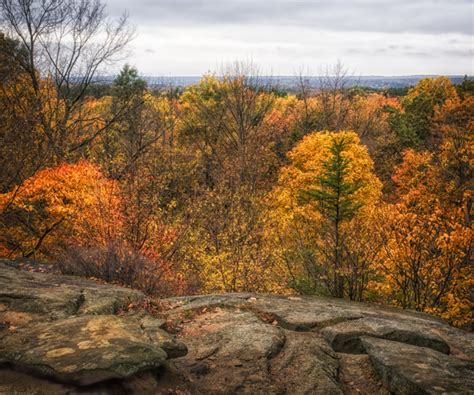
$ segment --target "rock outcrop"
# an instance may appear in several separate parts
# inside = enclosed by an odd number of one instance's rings
[[[102,285],[72,277],[21,271],[0,262],[0,330],[0,363],[34,375],[81,386],[93,384],[113,379],[125,379],[137,373],[158,368],[169,358],[183,356],[188,352],[186,346],[162,329],[165,321],[152,318],[139,311],[117,315],[120,310],[143,303],[146,298],[142,293],[124,288],[107,285]]]
[[[472,334],[456,329],[429,315],[366,304],[326,298],[243,294],[234,294],[173,298],[160,301],[160,311],[151,315],[138,307],[146,304],[146,298],[140,292],[72,277],[22,271],[0,262],[0,393],[64,393],[213,394],[382,394],[386,393],[413,394],[474,394],[474,338]]]

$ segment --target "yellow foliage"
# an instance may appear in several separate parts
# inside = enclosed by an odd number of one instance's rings
[[[381,194],[381,183],[373,173],[373,163],[365,146],[361,144],[357,133],[344,131],[335,133],[326,131],[307,135],[287,156],[292,162],[281,170],[277,185],[268,197],[269,209],[267,231],[275,258],[278,262],[276,274],[279,280],[287,284],[309,276],[319,283],[312,285],[320,289],[328,278],[326,262],[325,252],[332,241],[325,232],[326,223],[315,206],[310,203],[302,204],[298,198],[300,191],[318,187],[318,177],[322,175],[324,170],[323,164],[329,155],[329,149],[334,136],[345,137],[350,143],[342,155],[350,161],[346,181],[353,183],[361,183],[362,187],[356,191],[352,197],[353,203],[363,205],[353,219],[343,225],[342,229],[351,257],[355,259],[338,269],[348,281],[357,269],[352,265],[364,265],[365,270],[369,270],[366,264],[368,257],[362,250],[370,239],[370,220],[374,217]],[[351,237],[351,229],[357,230],[352,235],[358,234],[358,238]],[[366,249],[371,256],[377,254],[370,249]]]
[[[449,78],[442,76],[434,78],[425,78],[419,81],[416,86],[410,89],[405,98],[405,101],[409,103],[413,101],[421,95],[425,96],[433,105],[433,106],[441,104],[447,100],[452,100],[457,98],[457,93],[455,88]]]
[[[360,215],[366,210],[372,210],[381,197],[381,183],[373,173],[373,163],[365,146],[361,144],[358,135],[353,132],[333,132],[325,131],[311,134],[302,139],[287,156],[292,163],[281,170],[277,185],[270,195],[269,200],[272,207],[272,218],[284,228],[279,228],[283,231],[286,226],[293,226],[300,219],[310,220],[313,224],[319,221],[320,215],[312,204],[298,204],[298,195],[301,190],[315,187],[316,179],[323,173],[323,163],[329,155],[329,149],[333,136],[348,137],[351,142],[350,146],[342,155],[350,160],[347,182],[361,181],[363,185],[354,195],[354,201],[363,204]]]

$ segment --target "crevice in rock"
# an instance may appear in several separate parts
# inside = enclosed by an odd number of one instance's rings
[[[285,329],[290,329],[284,327],[281,322],[281,317],[273,313],[269,313],[258,309],[254,306],[246,306],[241,310],[247,311],[251,313],[264,323],[271,325],[277,325],[282,328]]]
[[[328,339],[326,339],[334,351],[339,353],[354,354],[366,354],[366,351],[361,341],[360,337],[365,334],[361,333],[353,336],[346,336],[342,333],[340,336],[336,336],[332,341],[328,341]]]
[[[211,349],[209,352],[199,356],[195,358],[196,360],[201,361],[209,358],[212,357],[217,354],[220,349],[220,347],[216,346],[216,347]]]
[[[30,300],[34,300],[38,299],[36,296],[23,294],[16,294],[12,292],[10,293],[0,293],[0,300],[7,299],[22,300],[20,299]]]
[[[338,381],[344,394],[348,395],[369,394],[387,395],[390,393],[384,387],[378,375],[375,371],[368,355],[356,355],[352,354],[338,353],[339,366],[338,375]]]
[[[448,344],[441,339],[437,339],[430,337],[425,337],[416,333],[411,332],[402,330],[394,330],[381,337],[384,339],[409,344],[421,347],[425,347],[430,348],[441,353],[449,355],[450,353],[450,348]]]
[[[149,331],[146,330],[144,324],[142,323],[139,324],[140,328],[142,331],[145,337],[149,339],[148,340],[153,344],[153,339],[151,335],[150,336]]]
[[[275,342],[275,346],[271,349],[269,354],[267,355],[267,359],[269,360],[274,358],[277,357],[284,348],[287,342],[287,337],[283,330],[282,332],[281,330],[282,337],[282,341],[280,342]]]
[[[325,343],[318,334],[307,332],[297,332],[289,330],[284,330],[286,340],[279,353],[272,359],[268,359],[268,373],[271,382],[275,384],[280,390],[274,393],[289,394],[298,393],[333,394],[342,394],[339,388],[338,377],[338,370],[339,362],[336,354]]]
[[[275,313],[262,310],[255,306],[240,306],[241,309],[252,313],[263,322],[280,327],[287,330],[297,332],[317,332],[321,329],[339,324],[344,322],[362,319],[362,316],[346,317],[338,317],[322,321],[309,324],[310,323],[304,323],[292,322]]]
[[[334,326],[341,323],[351,321],[359,320],[365,317],[361,316],[353,316],[351,317],[338,317],[331,319],[325,321],[319,322],[310,329],[315,330],[320,330],[329,327]]]
[[[429,348],[449,355],[449,346],[441,340],[425,337],[413,332],[397,330],[394,330],[389,333],[378,335],[363,332],[363,331],[339,333],[335,335],[331,338],[325,337],[327,341],[335,352],[338,352],[350,354],[367,354],[366,350],[360,338],[364,336],[399,342],[416,346]]]
[[[181,317],[186,319],[190,319],[202,314],[212,311],[217,308],[220,308],[226,310],[233,310],[240,309],[244,310],[243,306],[235,305],[219,302],[214,303],[209,303],[204,306],[200,306],[190,307],[186,308],[185,305],[175,308],[168,310],[163,314],[169,318],[176,317]]]
[[[78,315],[80,311],[86,300],[85,294],[85,290],[83,289],[81,289],[79,294],[77,298],[74,301],[74,311],[72,315]]]

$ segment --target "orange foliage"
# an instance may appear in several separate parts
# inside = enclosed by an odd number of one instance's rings
[[[437,314],[457,325],[468,325],[473,321],[469,298],[474,282],[472,260],[472,201],[474,157],[474,98],[467,92],[460,98],[448,78],[424,79],[400,99],[353,89],[326,88],[285,96],[261,88],[255,79],[240,74],[219,79],[210,74],[178,96],[152,93],[141,87],[131,101],[129,95],[108,97],[82,98],[79,106],[68,109],[51,80],[43,79],[33,88],[25,75],[13,72],[0,89],[0,157],[4,158],[0,200],[0,256],[46,258],[62,264],[64,271],[130,285],[155,294],[226,291],[289,291],[327,293],[353,299],[384,298],[385,302]],[[350,216],[334,221],[322,201],[332,201],[328,182],[337,177],[332,173],[335,136],[347,139],[347,147],[341,151],[345,189],[361,184],[345,198],[346,207],[354,207]],[[65,160],[72,162],[86,156],[102,166],[83,161],[44,168]],[[312,192],[316,199],[301,200],[302,192]]]
[[[385,254],[381,266],[381,271],[384,275],[383,279],[377,284],[377,288],[388,296],[389,300],[405,308],[411,308],[440,315],[457,325],[472,325],[473,316],[470,310],[470,290],[474,284],[474,272],[471,263],[474,235],[466,210],[468,209],[467,192],[463,193],[463,201],[453,202],[446,198],[451,180],[443,178],[444,170],[433,153],[408,150],[394,176],[399,200],[397,204],[388,206],[380,226]]]
[[[24,256],[51,255],[60,245],[72,242],[87,245],[94,243],[104,244],[120,226],[121,218],[119,210],[120,202],[115,193],[118,185],[103,176],[97,166],[83,161],[75,164],[65,164],[38,172],[13,191],[0,196],[0,209],[2,213],[2,224],[4,239],[2,243],[9,251],[9,256]]]

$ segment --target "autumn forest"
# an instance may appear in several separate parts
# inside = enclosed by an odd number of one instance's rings
[[[184,88],[147,83],[136,68],[126,65],[122,53],[132,44],[133,32],[125,18],[110,20],[102,2],[0,0],[0,257],[12,259],[27,259],[51,264],[60,272],[125,285],[158,297],[223,292],[252,292],[320,295],[383,304],[432,313],[459,327],[472,328],[471,296],[474,284],[473,247],[474,82],[468,78],[456,85],[446,77],[425,78],[407,89],[371,89],[347,84],[348,71],[342,63],[329,68],[316,82],[300,72],[294,89],[284,89],[264,77],[253,62],[234,62],[202,77],[198,83]],[[122,67],[111,82],[103,82],[99,76],[112,74],[115,66]]]

